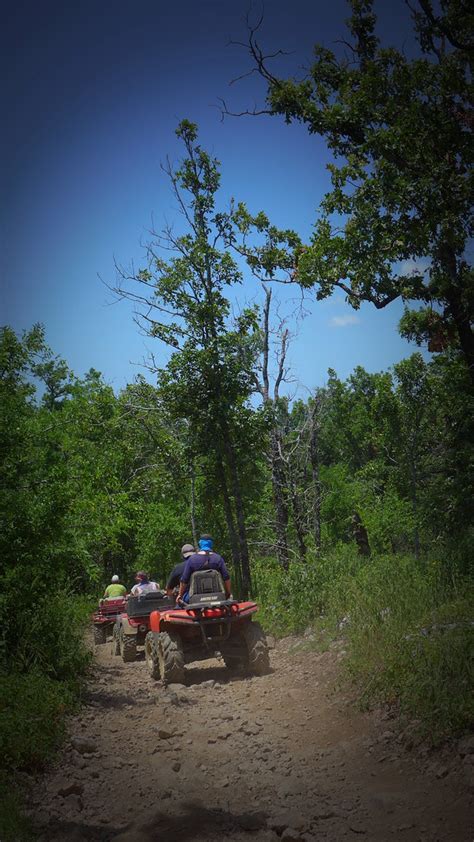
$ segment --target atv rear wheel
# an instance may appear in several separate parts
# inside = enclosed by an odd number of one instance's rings
[[[242,631],[247,646],[248,656],[248,668],[251,673],[258,675],[263,675],[268,673],[270,668],[269,653],[265,634],[259,623],[254,621],[250,621],[244,627]]]
[[[125,634],[122,627],[120,630],[119,640],[120,652],[122,659],[125,663],[135,661],[137,654],[137,648],[136,635]]]
[[[152,678],[158,681],[161,677],[160,668],[159,645],[159,640],[160,634],[149,630],[145,638],[145,657],[148,669]]]
[[[184,683],[185,676],[184,669],[184,653],[180,636],[173,631],[169,632],[163,632],[156,635],[156,643],[158,651],[158,655],[159,671],[161,679],[165,684],[174,683]]]
[[[105,625],[94,625],[94,643],[97,645],[106,644],[106,629]]]

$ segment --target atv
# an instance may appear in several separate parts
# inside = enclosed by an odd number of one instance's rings
[[[125,663],[137,660],[138,648],[144,645],[146,635],[150,628],[150,616],[151,612],[175,605],[175,600],[167,596],[165,592],[157,591],[134,596],[129,595],[121,611],[116,618],[112,636],[112,654],[120,655]]]
[[[94,628],[94,642],[96,645],[105,644],[108,636],[112,631],[118,616],[123,612],[126,602],[125,597],[101,599],[98,607],[92,616],[92,620]]]
[[[240,602],[226,596],[221,575],[217,570],[206,568],[192,573],[189,590],[189,602],[179,606],[167,606],[151,611],[149,618],[149,629],[145,636],[145,658],[151,677],[164,683],[184,683],[185,675],[184,664],[221,655],[227,668],[232,671],[242,670],[262,676],[269,671],[269,654],[265,635],[260,625],[251,618],[258,610],[256,603],[250,601]]]

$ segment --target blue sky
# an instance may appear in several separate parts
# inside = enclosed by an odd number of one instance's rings
[[[245,41],[247,2],[216,0],[167,4],[145,0],[71,4],[49,0],[37,5],[30,0],[17,3],[4,21],[2,112],[7,122],[2,134],[2,191],[3,277],[0,321],[22,331],[38,321],[45,324],[48,343],[79,376],[93,366],[117,389],[132,381],[149,349],[164,363],[167,351],[138,333],[129,304],[115,304],[99,277],[114,281],[114,262],[142,264],[142,246],[153,215],[157,228],[165,217],[172,222],[176,209],[166,176],[159,167],[168,154],[175,162],[181,152],[173,131],[184,116],[200,125],[200,142],[222,161],[222,205],[233,195],[254,210],[264,209],[275,223],[308,237],[318,204],[330,182],[325,167],[329,159],[323,142],[298,126],[289,127],[276,118],[219,119],[218,98],[224,97],[235,111],[263,101],[264,90],[258,76],[229,87],[229,81],[250,67],[244,51],[228,43],[229,39]],[[305,301],[306,315],[290,348],[291,365],[301,393],[323,383],[329,366],[345,378],[358,363],[371,371],[380,371],[415,350],[395,331],[402,307],[397,303],[378,313],[368,304],[355,313],[339,294],[324,302]],[[270,51],[280,47],[292,53],[279,66],[289,74],[309,60],[316,40],[330,46],[343,35],[348,9],[345,1],[267,0],[261,39]],[[404,0],[378,3],[381,33],[398,45],[410,42],[410,22]],[[298,290],[275,289],[287,310],[291,310]],[[253,296],[253,285],[245,285],[237,292],[240,304]]]

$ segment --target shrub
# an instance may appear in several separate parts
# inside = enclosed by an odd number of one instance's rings
[[[9,770],[40,768],[53,752],[59,743],[63,732],[64,714],[74,703],[74,693],[66,685],[53,680],[38,671],[34,670],[26,674],[11,674],[0,678],[0,749],[1,765]]]
[[[22,672],[33,669],[37,669],[46,675],[61,681],[75,680],[83,674],[91,657],[84,644],[84,629],[89,617],[91,606],[89,600],[78,597],[64,587],[47,594],[39,592],[36,598],[26,605],[20,600],[14,600],[11,595],[5,609],[10,608],[10,613],[4,624],[4,656],[6,671]]]

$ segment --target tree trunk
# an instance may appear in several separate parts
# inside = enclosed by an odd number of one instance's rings
[[[194,461],[191,464],[190,497],[190,517],[192,534],[193,542],[194,547],[197,548],[197,534],[195,518],[195,472]]]
[[[462,290],[467,281],[462,276],[462,272],[458,272],[458,266],[455,252],[447,242],[440,250],[441,260],[446,272],[450,278],[451,282],[445,293],[449,311],[455,323],[458,332],[461,350],[466,362],[472,387],[474,387],[474,334],[472,328],[473,317],[472,308],[463,301]]]
[[[318,396],[315,396],[311,417],[310,454],[310,459],[312,470],[313,494],[313,530],[316,552],[319,554],[321,550],[321,494],[320,471],[319,442],[319,422],[320,400]]]
[[[234,499],[237,523],[237,533],[241,567],[242,597],[247,598],[251,589],[250,565],[246,530],[244,509],[241,491],[240,481],[234,449],[229,436],[225,424],[224,427],[224,447],[229,468],[232,491]]]
[[[458,332],[461,350],[465,359],[468,369],[471,384],[474,388],[474,335],[471,327],[469,314],[466,311],[462,304],[460,295],[456,293],[450,296],[450,310],[454,320]]]
[[[371,551],[367,531],[362,522],[360,515],[355,511],[352,518],[352,529],[353,535],[357,544],[359,554],[366,557],[371,556]]]
[[[418,481],[416,465],[414,459],[410,458],[410,465],[411,495],[412,508],[414,520],[414,530],[413,534],[414,546],[414,551],[416,559],[419,559],[420,553],[420,546],[418,522]]]
[[[287,540],[288,510],[285,493],[286,482],[284,465],[281,455],[281,449],[282,445],[280,433],[274,428],[271,434],[271,452],[270,454],[271,462],[272,487],[275,512],[276,545],[278,561],[285,571],[289,569],[289,554]]]
[[[221,488],[225,516],[231,549],[233,566],[240,586],[242,579],[242,569],[239,545],[232,508],[232,504],[229,492],[223,459],[220,454],[217,459],[218,481]]]
[[[306,560],[306,552],[305,535],[303,514],[300,499],[296,485],[295,477],[290,465],[289,463],[288,473],[290,497],[292,506],[294,524],[297,537],[299,555],[302,560]]]

